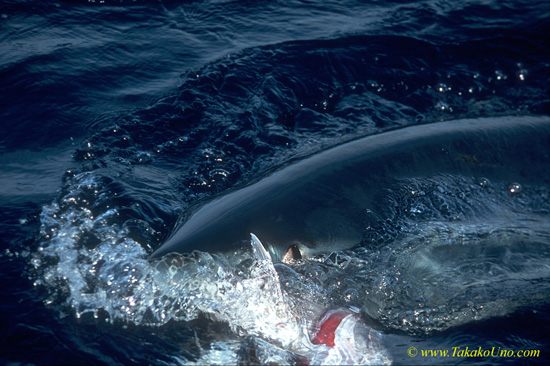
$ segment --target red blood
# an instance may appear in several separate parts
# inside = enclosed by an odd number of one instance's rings
[[[344,312],[335,312],[329,316],[327,320],[326,320],[321,324],[319,329],[311,341],[314,344],[324,344],[330,347],[335,347],[335,332],[342,320],[351,314]]]

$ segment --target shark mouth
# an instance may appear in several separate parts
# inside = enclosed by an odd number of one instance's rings
[[[323,352],[319,352],[315,357],[314,363],[320,362],[324,364],[365,364],[376,363],[385,364],[390,362],[389,359],[380,356],[384,354],[382,343],[382,334],[379,332],[365,325],[362,321],[358,313],[354,310],[340,308],[326,311],[321,317],[315,326],[311,341],[312,345],[323,345],[327,347]]]
[[[314,324],[310,333],[309,339],[296,341],[291,348],[295,348],[293,357],[286,359],[298,365],[322,364],[326,365],[331,364],[348,365],[363,364],[390,364],[391,362],[383,348],[382,333],[369,327],[362,320],[357,308],[338,308],[325,311]],[[252,251],[258,262],[273,266],[270,255],[256,236],[251,233],[251,241]],[[271,277],[277,284],[280,289],[279,279],[277,275]]]

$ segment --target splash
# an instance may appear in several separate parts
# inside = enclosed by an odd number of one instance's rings
[[[44,207],[42,214],[41,246],[32,256],[35,285],[45,287],[49,295],[44,302],[64,313],[68,310],[78,319],[93,319],[113,324],[130,324],[140,327],[151,327],[159,329],[171,322],[191,322],[204,317],[210,321],[227,325],[231,333],[224,338],[211,340],[207,348],[201,347],[197,363],[225,364],[247,360],[258,363],[325,364],[347,364],[391,363],[381,344],[381,334],[365,326],[356,312],[342,308],[345,319],[328,330],[334,339],[331,344],[310,341],[319,331],[323,313],[332,304],[323,287],[284,264],[274,264],[258,238],[251,233],[251,248],[226,254],[197,252],[186,255],[172,255],[150,262],[144,246],[129,237],[128,227],[119,221],[120,210],[113,206],[98,215],[94,214],[94,205],[82,202],[101,196],[102,186],[96,175],[83,173],[73,179],[76,183],[58,202]],[[91,234],[96,242],[90,245]],[[85,198],[84,192],[94,193]]]
[[[116,325],[127,324],[159,331],[174,323],[196,328],[199,347],[195,354],[199,363],[247,362],[252,363],[339,363],[390,363],[383,345],[384,336],[362,323],[367,320],[386,332],[397,332],[422,337],[472,322],[509,314],[521,307],[548,303],[548,234],[548,188],[522,184],[522,190],[512,194],[506,183],[466,178],[410,179],[395,185],[384,201],[400,209],[375,232],[379,237],[389,233],[387,241],[370,240],[367,245],[348,251],[333,253],[289,264],[273,263],[257,237],[251,235],[251,247],[223,254],[197,251],[186,255],[172,255],[150,262],[145,234],[155,231],[142,219],[136,241],[136,219],[127,219],[127,208],[118,207],[108,182],[93,171],[75,176],[57,201],[43,208],[40,248],[32,255],[35,285],[47,288],[46,303],[63,313],[72,312],[78,320],[90,318]],[[226,327],[228,332],[214,337],[195,323],[201,319]],[[340,311],[341,319],[327,323],[323,316],[328,311]]]

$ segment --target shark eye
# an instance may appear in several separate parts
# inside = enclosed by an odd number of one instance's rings
[[[299,260],[302,259],[302,255],[300,250],[298,246],[294,244],[288,247],[282,259],[283,264],[284,263],[289,263],[295,260]]]

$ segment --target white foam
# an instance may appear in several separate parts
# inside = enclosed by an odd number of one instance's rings
[[[41,218],[43,243],[31,260],[36,269],[35,284],[45,286],[52,295],[45,303],[61,306],[55,300],[62,298],[76,317],[81,318],[87,315],[113,323],[121,322],[138,326],[161,326],[171,321],[192,321],[204,313],[211,319],[228,324],[235,336],[234,340],[218,342],[202,352],[200,362],[215,363],[232,363],[236,360],[239,341],[250,337],[262,342],[264,361],[284,362],[286,356],[303,355],[321,364],[334,362],[323,345],[312,345],[309,339],[308,329],[322,307],[325,295],[297,273],[289,277],[286,286],[293,291],[291,295],[282,288],[278,273],[269,254],[255,235],[251,234],[251,248],[227,255],[198,252],[187,255],[172,255],[150,263],[143,245],[129,238],[124,226],[116,224],[119,213],[117,208],[111,207],[95,217],[82,201],[79,190],[97,190],[94,175],[83,174],[76,179],[77,183],[60,202],[44,207]],[[91,234],[100,242],[87,246],[83,238]]]

